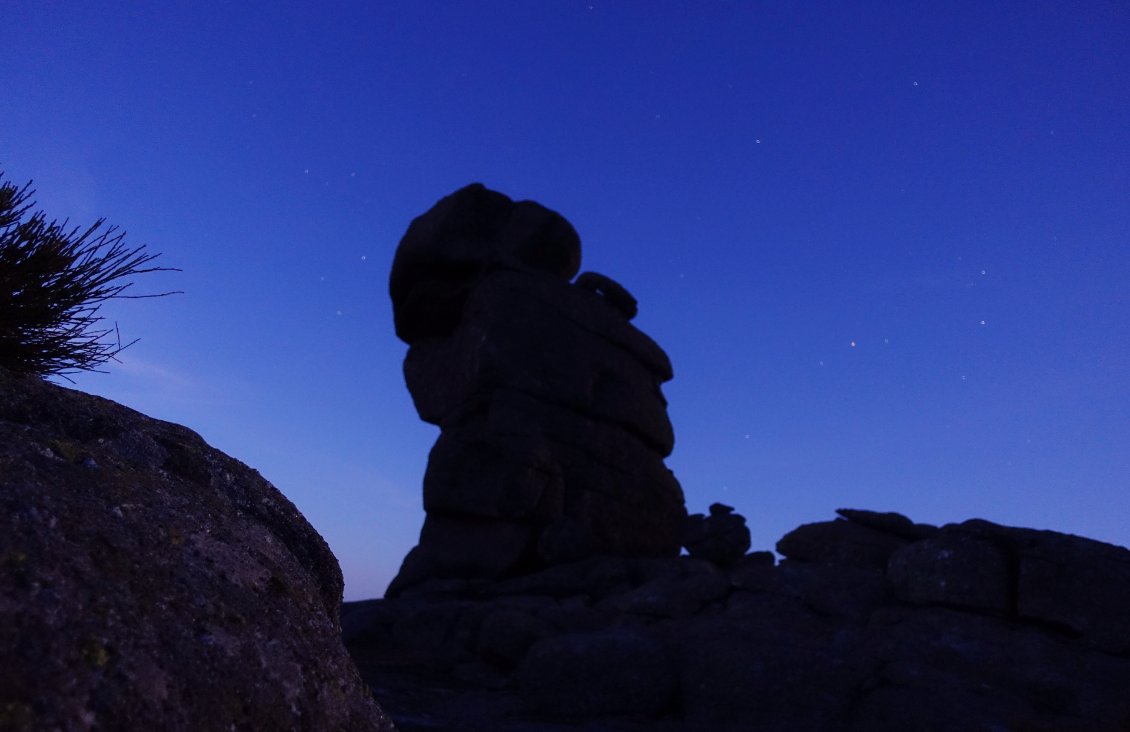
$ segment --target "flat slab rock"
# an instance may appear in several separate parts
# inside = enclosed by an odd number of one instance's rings
[[[978,520],[938,527],[914,523],[898,514],[843,509],[840,519],[807,525],[781,539],[779,563],[770,552],[754,552],[725,567],[690,557],[658,559],[593,558],[502,581],[473,580],[433,583],[403,597],[345,604],[341,613],[345,643],[380,703],[404,731],[618,730],[704,732],[749,730],[883,732],[891,730],[1127,730],[1130,721],[1130,551],[1062,533],[1001,526]]]

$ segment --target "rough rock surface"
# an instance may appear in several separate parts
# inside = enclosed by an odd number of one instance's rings
[[[112,402],[32,379],[17,379],[0,370],[0,729],[18,731],[108,729],[123,730],[393,730],[391,724],[368,694],[341,642],[339,620],[342,577],[330,549],[292,504],[255,471],[209,447],[199,436],[180,426],[153,420]]]
[[[769,552],[755,552],[726,567],[691,557],[648,558],[596,557],[505,580],[472,580],[413,591],[399,598],[345,604],[342,619],[345,641],[377,698],[403,731],[445,730],[451,732],[583,730],[688,732],[845,730],[850,732],[1008,730],[1113,732],[1130,726],[1130,550],[1056,532],[1007,527],[977,520],[936,528],[890,513],[842,509],[841,519],[805,525],[781,539],[779,564]]]
[[[430,456],[424,482],[425,521],[418,546],[409,554],[388,592],[392,597],[417,584],[512,576],[594,555],[675,556],[686,513],[681,488],[663,462],[675,442],[660,385],[672,377],[670,361],[658,345],[628,322],[638,306],[626,289],[605,276],[587,272],[571,283],[580,265],[580,240],[563,217],[531,201],[515,201],[475,183],[450,195],[412,222],[397,251],[389,282],[397,334],[410,345],[404,366],[407,384],[421,418],[442,428]]]

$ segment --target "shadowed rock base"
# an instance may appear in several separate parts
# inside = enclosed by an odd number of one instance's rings
[[[844,509],[839,520],[804,525],[779,541],[780,564],[767,552],[754,552],[735,562],[723,551],[724,566],[688,557],[654,559],[592,558],[505,581],[470,580],[408,592],[402,598],[346,603],[343,609],[344,640],[375,695],[404,732],[443,730],[451,732],[586,730],[713,732],[768,730],[778,732],[929,730],[944,732],[982,730],[1111,731],[1130,729],[1130,550],[1060,533],[1007,527],[978,520],[938,528],[914,523],[899,515]]]

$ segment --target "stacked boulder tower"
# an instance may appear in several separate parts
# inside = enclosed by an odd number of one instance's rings
[[[532,201],[516,201],[474,183],[446,197],[411,223],[397,250],[389,281],[397,335],[409,345],[403,371],[420,418],[442,429],[429,457],[424,483],[425,521],[418,544],[409,554],[389,590],[390,596],[423,582],[502,578],[596,555],[655,557],[677,555],[686,512],[681,487],[662,461],[673,450],[674,438],[660,386],[673,376],[670,362],[660,346],[630,323],[637,305],[627,290],[603,274],[582,273],[580,238],[562,216]]]

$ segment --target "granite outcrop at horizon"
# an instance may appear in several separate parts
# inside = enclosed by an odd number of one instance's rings
[[[0,731],[95,730],[198,732],[205,730],[277,730],[391,732],[394,728],[367,691],[341,641],[339,619],[343,582],[338,564],[325,542],[288,500],[254,470],[214,449],[185,427],[149,418],[116,403],[28,377],[15,377],[0,368]]]
[[[1130,724],[1130,550],[1086,538],[972,520],[940,527],[914,523],[900,514],[841,509],[839,519],[803,525],[778,541],[779,562],[766,550],[718,562],[684,556],[663,558],[595,557],[506,580],[469,580],[457,587],[417,586],[399,597],[344,604],[342,619],[345,642],[370,687],[403,732],[583,732],[854,732],[927,731],[1125,732]]]
[[[532,201],[517,201],[475,183],[446,197],[413,221],[399,244],[389,280],[397,334],[410,346],[404,365],[405,379],[420,417],[442,429],[430,454],[423,487],[426,516],[417,546],[409,553],[387,593],[393,597],[412,585],[476,578],[504,578],[595,555],[657,557],[677,555],[686,514],[681,487],[662,461],[673,449],[674,437],[660,385],[672,377],[671,363],[657,344],[629,323],[639,306],[627,290],[605,275],[579,272],[581,239],[562,216]]]
[[[602,274],[580,274],[580,240],[564,218],[535,203],[513,201],[476,184],[455,192],[412,223],[399,247],[390,280],[397,334],[410,345],[404,372],[420,417],[442,428],[424,476],[425,527],[385,598],[343,605],[342,635],[366,682],[403,732],[971,732],[1130,732],[1130,551],[1089,539],[974,520],[940,527],[918,523],[896,513],[841,508],[837,520],[806,524],[786,534],[772,551],[752,551],[745,518],[723,503],[687,516],[681,489],[663,463],[674,442],[660,385],[671,378],[671,366],[658,346],[629,324],[639,305],[624,287]]]

